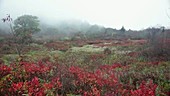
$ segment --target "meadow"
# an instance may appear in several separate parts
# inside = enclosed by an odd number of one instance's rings
[[[147,58],[151,57],[146,57],[146,53],[152,53],[151,50],[145,50],[148,48],[148,44],[147,40],[83,40],[79,40],[71,41],[68,40],[64,41],[52,41],[44,43],[38,41],[24,47],[23,50],[24,55],[19,57],[15,52],[11,46],[4,41],[0,44],[1,48],[0,63],[0,96],[170,96],[170,61],[160,56],[154,56],[152,60]]]

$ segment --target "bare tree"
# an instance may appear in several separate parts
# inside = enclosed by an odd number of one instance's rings
[[[13,24],[13,20],[10,15],[11,14],[6,14],[8,15],[4,18],[2,18],[2,20],[3,22],[8,24],[10,28],[10,33],[12,37],[14,40],[15,42],[17,39],[17,38],[14,31],[12,24]],[[18,44],[14,44],[14,47],[18,55],[21,56],[21,52],[19,47]]]

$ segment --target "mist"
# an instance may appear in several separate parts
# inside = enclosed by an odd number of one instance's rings
[[[170,14],[170,4],[169,0],[125,0],[127,1],[121,0],[82,0],[84,1],[76,0],[16,0],[18,1],[12,0],[0,0],[0,18],[2,18],[7,15],[5,14],[9,14],[11,15],[13,19],[15,19],[20,16],[26,14],[38,16],[41,22],[53,25],[60,22],[61,21],[68,21],[73,20],[71,21],[77,20],[81,22],[88,22],[91,24],[95,24],[107,27],[118,28],[118,29],[122,27],[123,26],[125,26],[125,28],[130,29],[138,30],[150,27],[158,26],[162,26],[169,27],[170,21],[167,15],[168,14]]]
[[[170,0],[0,0],[0,96],[71,96],[170,96],[170,16]]]

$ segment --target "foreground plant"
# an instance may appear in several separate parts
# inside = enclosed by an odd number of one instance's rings
[[[159,94],[159,93],[163,94],[168,95],[167,91],[159,90],[162,86],[156,84],[150,79],[149,81],[147,80],[138,81],[137,85],[135,85],[129,81],[129,83],[123,82],[121,80],[122,75],[126,75],[124,70],[130,69],[132,67],[123,66],[119,63],[111,65],[101,65],[96,69],[92,71],[82,68],[76,66],[72,66],[68,67],[64,65],[49,63],[51,62],[40,62],[36,63],[28,62],[19,62],[21,63],[16,63],[9,65],[11,66],[0,65],[0,95],[3,96],[14,96],[19,95],[19,96],[23,95],[34,96],[44,96],[48,95],[53,96],[62,96],[68,94],[74,95],[93,96],[121,96],[119,95],[128,96],[155,96]],[[136,77],[132,78],[136,80]],[[155,65],[153,66],[157,66],[159,65]],[[128,77],[127,80],[125,81],[128,81]]]

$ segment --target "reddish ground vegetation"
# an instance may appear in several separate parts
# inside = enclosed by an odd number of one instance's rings
[[[124,84],[124,83],[120,81],[120,76],[125,74],[120,71],[116,71],[117,68],[127,68],[129,67],[125,67],[120,64],[106,65],[102,65],[97,68],[94,72],[90,72],[79,67],[74,66],[68,67],[62,65],[54,64],[53,64],[49,62],[43,63],[41,62],[37,63],[21,62],[19,63],[9,65],[11,66],[1,65],[0,68],[0,95],[2,96],[27,95],[32,96],[59,95],[74,94],[86,96],[113,96],[117,95],[130,96],[155,96],[156,94],[157,84],[154,84],[151,79],[149,82],[144,81],[140,82],[139,81],[139,86],[136,86],[130,83]]]

